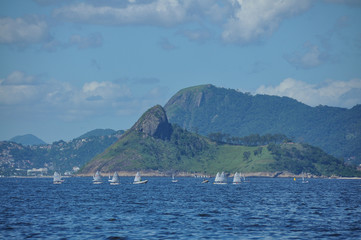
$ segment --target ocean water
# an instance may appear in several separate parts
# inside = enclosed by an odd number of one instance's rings
[[[309,184],[302,184],[300,180],[295,181],[289,178],[249,178],[250,182],[237,185],[223,185],[201,184],[202,179],[192,178],[179,178],[179,183],[172,183],[170,178],[142,177],[150,181],[146,185],[131,185],[133,178],[121,178],[121,185],[111,186],[105,177],[102,185],[92,185],[92,178],[67,178],[62,185],[52,185],[52,179],[41,178],[35,179],[0,178],[0,239],[361,239],[361,180],[309,179]]]

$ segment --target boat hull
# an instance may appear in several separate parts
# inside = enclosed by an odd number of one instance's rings
[[[141,181],[133,182],[133,184],[145,184],[149,181],[148,180],[145,180]]]
[[[93,184],[102,184],[102,182],[94,181]]]
[[[110,185],[120,185],[120,183],[118,182],[110,182]]]

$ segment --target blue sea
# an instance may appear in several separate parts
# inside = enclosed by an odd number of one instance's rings
[[[78,178],[66,178],[62,185],[52,185],[52,179],[42,178],[27,179],[15,178],[0,178],[0,239],[361,239],[361,180],[309,179],[309,184],[302,184],[300,178],[295,181],[290,178],[249,178],[250,182],[235,185],[229,184],[225,185],[201,184],[202,178],[178,178],[179,182],[173,184],[170,177],[142,177],[150,181],[146,185],[131,185],[133,178],[121,177],[121,185],[109,185],[106,177],[103,184],[93,186],[91,177]]]

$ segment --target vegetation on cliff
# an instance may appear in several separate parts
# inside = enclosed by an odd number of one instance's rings
[[[287,141],[279,143],[278,140],[262,146],[258,144],[247,146],[235,144],[227,144],[220,141],[215,141],[183,129],[176,124],[170,125],[162,108],[158,105],[147,111],[133,127],[129,130],[115,143],[84,166],[80,173],[92,173],[98,170],[103,172],[124,171],[136,171],[140,170],[147,171],[167,171],[200,172],[208,174],[214,174],[219,171],[232,172],[238,171],[245,172],[264,172],[287,171],[299,174],[304,171],[319,176],[323,175],[328,176],[335,175],[350,176],[361,175],[355,169],[344,166],[342,161],[327,154],[320,149],[306,144],[300,144]],[[279,135],[270,135],[268,139],[279,139]],[[159,134],[159,131],[168,134]]]
[[[283,97],[263,95],[253,95],[230,89],[218,88],[212,85],[201,85],[181,90],[172,97],[164,107],[170,122],[177,124],[181,127],[205,136],[212,133],[222,132],[233,137],[242,137],[254,134],[264,135],[269,134],[283,134],[298,142],[304,142],[321,148],[334,156],[343,158],[344,160],[353,159],[355,164],[361,164],[361,104],[349,109],[325,106],[311,107],[287,97]]]

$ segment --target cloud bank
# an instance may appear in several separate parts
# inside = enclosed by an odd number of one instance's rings
[[[42,41],[48,37],[49,31],[48,25],[46,22],[35,17],[26,19],[24,18],[12,18],[6,17],[4,18],[0,18],[0,43],[10,44],[29,43],[37,43]]]
[[[263,85],[256,90],[256,94],[262,94],[282,96],[286,96],[297,100],[311,106],[324,105],[349,108],[361,103],[361,79],[352,79],[348,81],[341,81],[329,80],[325,81],[321,84],[316,85],[307,83],[303,81],[297,80],[291,78],[287,78],[281,82],[278,86],[267,86]]]
[[[43,113],[56,115],[60,119],[69,121],[86,118],[90,116],[100,116],[104,114],[110,116],[127,116],[142,111],[149,106],[164,101],[167,89],[158,86],[158,81],[154,80],[145,80],[137,79],[126,83],[107,81],[95,81],[84,83],[82,87],[78,88],[70,84],[54,80],[43,80],[42,77],[29,75],[20,71],[15,71],[4,78],[0,79],[0,111],[5,111],[11,109],[12,112],[21,111],[26,109],[34,114]],[[138,88],[141,84],[145,90],[137,95],[133,89]]]
[[[203,26],[210,22],[219,27],[221,32],[220,36],[223,41],[229,43],[234,43],[245,44],[268,36],[278,29],[281,22],[285,19],[296,15],[308,9],[310,5],[310,0],[299,1],[295,0],[267,1],[261,0],[228,0],[220,1],[210,0],[206,1],[198,0],[155,0],[151,1],[142,1],[139,3],[135,1],[117,6],[111,5],[96,5],[89,3],[81,3],[65,6],[54,10],[53,14],[54,18],[65,21],[88,24],[111,25],[148,25],[164,27],[168,27],[193,23]],[[191,30],[184,30],[184,35],[191,40],[199,40],[204,41],[204,39],[210,37],[207,29],[198,29],[197,31]]]

